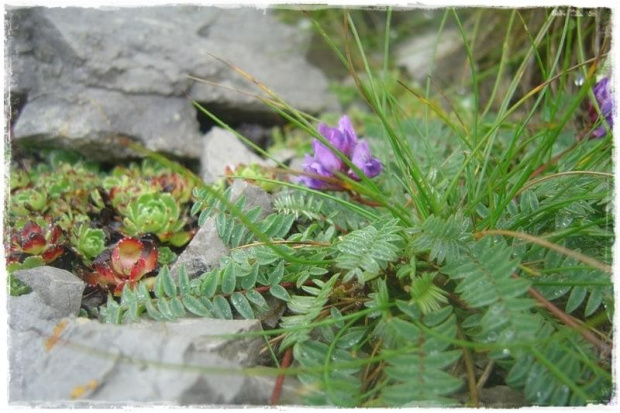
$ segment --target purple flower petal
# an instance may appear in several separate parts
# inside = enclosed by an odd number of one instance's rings
[[[314,162],[317,162],[321,164],[322,168],[331,172],[339,171],[343,168],[343,161],[335,154],[328,148],[319,141],[315,139],[313,140],[314,158]]]
[[[367,141],[359,141],[348,116],[344,115],[339,121],[338,128],[334,128],[324,124],[319,124],[318,131],[331,145],[349,159],[367,176],[371,178],[377,175],[382,171],[383,167],[379,160],[371,156]],[[334,177],[337,172],[346,172],[354,179],[360,179],[353,171],[349,170],[343,160],[318,140],[314,138],[313,143],[314,156],[306,154],[303,169],[305,173],[319,175],[325,177]],[[313,189],[323,189],[336,188],[337,186],[323,181],[312,176],[300,176],[295,180]]]
[[[339,129],[330,127],[324,124],[320,124],[318,128],[319,133],[327,139],[332,145],[346,156],[349,157],[357,141],[352,140],[349,135],[344,133]]]
[[[348,116],[344,115],[339,121],[339,129],[345,136],[351,147],[351,152],[357,144],[358,140],[357,136],[351,122]],[[352,153],[350,152],[347,154],[349,155]]]
[[[353,151],[351,159],[354,165],[357,166],[369,179],[381,173],[383,166],[379,160],[371,156],[368,142],[361,140]],[[353,171],[350,171],[350,176],[355,179],[360,179]]]
[[[609,78],[606,77],[597,82],[593,88],[593,92],[597,101],[601,113],[604,117],[610,128],[613,128],[613,98],[609,83]],[[590,104],[588,110],[591,122],[596,123],[599,117],[594,105]],[[602,137],[606,135],[606,129],[604,125],[594,130],[591,137]]]
[[[304,172],[309,173],[315,174],[327,177],[332,177],[333,173],[327,169],[319,162],[314,158],[307,154],[305,156],[305,161],[303,165]],[[313,189],[322,189],[328,186],[325,182],[321,180],[311,176],[301,176],[297,178],[297,183],[302,183],[307,186]]]

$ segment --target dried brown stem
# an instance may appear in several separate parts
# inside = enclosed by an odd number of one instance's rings
[[[270,402],[270,405],[274,406],[278,404],[281,393],[284,380],[286,374],[281,374],[277,376],[276,381]],[[282,361],[280,365],[280,369],[287,369],[291,364],[293,360],[293,348],[289,347],[284,353]]]
[[[548,300],[539,292],[533,288],[529,288],[528,293],[537,301],[564,324],[575,329],[589,342],[599,349],[603,358],[607,358],[611,353],[611,347],[597,338],[587,327],[583,326],[575,319],[560,309]],[[519,275],[513,274],[513,278],[519,278]]]
[[[467,347],[463,346],[462,348],[463,354],[463,358],[465,366],[470,398],[471,405],[475,407],[479,407],[479,400],[478,389],[476,384],[476,380],[473,363],[470,352]],[[465,338],[460,328],[459,328],[457,332],[459,339],[463,341],[465,340]]]

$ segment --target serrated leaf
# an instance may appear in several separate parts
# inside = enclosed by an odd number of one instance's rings
[[[270,287],[270,294],[276,298],[288,302],[292,299],[291,298],[289,294],[285,288],[280,285],[274,285]]]
[[[227,299],[220,295],[218,295],[213,298],[214,309],[216,314],[218,318],[232,320],[232,311]]]
[[[239,313],[242,316],[246,319],[254,319],[255,317],[254,313],[248,301],[244,295],[238,292],[234,292],[231,297],[231,302],[235,308]]]

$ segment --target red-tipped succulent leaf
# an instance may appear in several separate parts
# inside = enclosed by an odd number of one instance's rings
[[[118,274],[124,277],[128,277],[132,281],[137,281],[145,274],[154,270],[157,263],[158,251],[150,241],[142,240],[130,237],[126,237],[119,241],[112,251],[111,256],[111,264],[114,271]]]
[[[46,263],[52,262],[60,256],[64,252],[64,248],[59,243],[63,234],[61,228],[57,225],[50,224],[44,227],[35,222],[30,221],[25,223],[23,227],[18,232],[13,234],[11,238],[12,248],[13,251],[20,252],[30,255],[40,255]]]
[[[103,284],[110,284],[116,286],[115,293],[120,293],[124,285],[128,282],[133,285],[145,275],[155,269],[158,261],[158,251],[155,246],[151,241],[138,239],[130,237],[122,238],[112,249],[106,250],[92,262],[95,273],[87,275],[87,281],[92,284],[96,283]]]

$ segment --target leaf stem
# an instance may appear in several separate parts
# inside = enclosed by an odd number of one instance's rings
[[[282,373],[277,376],[275,384],[273,393],[270,401],[270,405],[274,406],[278,404],[281,393],[285,375],[286,374]],[[293,360],[293,347],[289,347],[285,352],[283,356],[282,361],[280,365],[280,369],[283,370],[287,369],[291,364]]]
[[[501,235],[513,237],[528,241],[570,257],[589,265],[611,275],[614,272],[610,266],[592,258],[580,253],[550,242],[544,239],[524,233],[506,230],[494,229],[496,230],[487,230],[478,232],[473,235],[477,238],[488,235]]]

